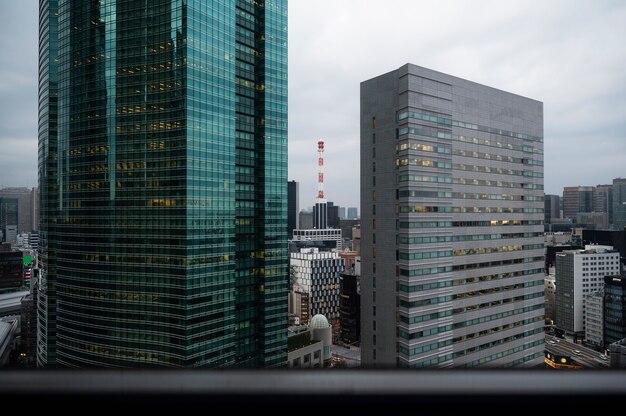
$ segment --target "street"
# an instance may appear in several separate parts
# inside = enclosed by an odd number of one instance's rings
[[[545,349],[552,354],[569,356],[576,362],[586,368],[604,369],[610,367],[610,360],[608,359],[604,360],[600,357],[604,355],[599,352],[571,342],[566,340],[557,338],[552,336],[546,335]],[[576,350],[580,351],[580,354],[574,354],[575,349]],[[550,341],[556,342],[552,345]]]

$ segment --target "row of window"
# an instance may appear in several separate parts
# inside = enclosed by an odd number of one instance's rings
[[[536,232],[534,233],[514,233],[492,234],[461,235],[453,236],[425,236],[427,237],[418,236],[414,237],[410,236],[401,235],[397,237],[398,244],[414,244],[435,243],[439,243],[463,241],[479,241],[486,240],[509,239],[531,238],[544,236],[542,232]]]
[[[440,124],[447,126],[459,127],[473,130],[485,132],[502,136],[506,136],[525,140],[542,142],[544,138],[536,136],[504,130],[486,126],[454,120],[450,118],[414,111],[402,111],[397,113],[397,120],[400,121],[408,118]]]
[[[415,308],[463,299],[468,299],[512,290],[516,290],[535,286],[542,285],[543,281],[530,281],[532,282],[522,283],[514,285],[461,293],[459,294],[442,296],[414,301],[400,300],[399,305],[406,308]],[[508,299],[513,302],[523,300],[528,300],[544,296],[544,291],[533,293]],[[498,319],[496,315],[500,318],[510,315],[499,316],[500,314],[492,315],[493,318],[485,317],[478,318],[468,325],[472,325],[478,323],[486,322],[493,319]],[[465,308],[454,311],[460,313],[469,310],[477,309],[477,307],[470,309]]]
[[[479,138],[460,135],[453,135],[453,140],[458,141],[465,143],[479,144],[482,145],[500,148],[506,147],[507,149],[526,152],[526,153],[530,153],[543,154],[543,151],[530,145],[524,144],[521,146],[515,144],[507,143],[502,143],[499,141],[494,141],[492,140]]]
[[[544,270],[540,268],[534,269],[519,271],[486,275],[464,279],[448,280],[440,280],[427,284],[409,285],[402,283],[398,283],[397,290],[404,293],[411,293],[441,288],[471,284],[488,281],[505,279],[542,273]],[[536,285],[543,284],[541,280],[537,283]]]

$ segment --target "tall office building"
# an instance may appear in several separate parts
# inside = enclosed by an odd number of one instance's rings
[[[18,215],[17,232],[19,233],[30,232],[38,229],[38,204],[37,202],[38,188],[12,187],[0,189],[0,198],[10,198],[18,200]]]
[[[626,179],[618,178],[613,180],[612,193],[613,191],[613,228],[616,230],[622,230],[626,229]]]
[[[350,219],[358,219],[358,208],[356,207],[348,207],[347,210],[347,218]]]
[[[299,215],[300,211],[299,204],[299,183],[295,181],[288,181],[288,219],[287,223],[288,227],[288,238],[292,238],[293,234],[293,230],[299,228]]]
[[[604,291],[602,289],[588,296],[584,299],[585,313],[584,317],[585,339],[585,343],[593,348],[600,350],[603,348],[604,342],[604,306],[603,302],[604,296]]]
[[[554,218],[560,218],[560,201],[559,203],[560,198],[558,195],[554,195],[546,194],[544,202],[544,220],[545,224],[550,224],[553,217]]]
[[[596,188],[594,203],[594,211],[598,213],[603,213],[607,214],[607,219],[609,224],[613,224],[613,187],[611,183],[606,185],[598,185],[594,188]]]
[[[0,197],[0,243],[3,242],[11,243],[15,244],[18,231],[18,221],[19,217],[18,213],[19,207],[19,200],[15,198]]]
[[[604,338],[605,346],[618,342],[626,337],[626,276],[622,275],[608,275],[604,277]]]
[[[333,202],[329,201],[327,203],[327,228],[332,228],[336,229],[340,228],[339,206],[335,205]]]
[[[318,314],[324,315],[334,325],[338,325],[339,321],[340,291],[340,274],[344,269],[344,259],[339,256],[338,252],[320,251],[316,248],[303,248],[298,252],[290,253],[290,264],[294,269],[296,278],[294,286],[298,288],[297,290],[308,295],[309,309],[309,316],[312,317]]]
[[[593,246],[589,245],[583,250],[566,250],[556,254],[556,270],[555,323],[558,328],[568,334],[576,337],[585,338],[585,315],[586,306],[584,300],[604,286],[604,276],[619,273],[619,253],[609,246]]]
[[[40,102],[39,159],[42,208],[40,306],[38,356],[39,365],[137,367],[281,366],[287,361],[287,251],[287,0],[261,1],[104,0],[95,2],[40,0]]]
[[[577,186],[573,187],[565,187],[563,191],[563,218],[569,218],[575,221],[578,213],[589,213],[594,211],[595,191],[595,187],[589,186]]]
[[[361,83],[361,274],[362,359],[363,365],[427,367],[534,366],[543,362],[544,289],[543,242],[543,106],[540,102],[407,63],[396,70]]]

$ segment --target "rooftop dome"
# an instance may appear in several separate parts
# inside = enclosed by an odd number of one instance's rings
[[[326,317],[325,316],[321,314],[316,314],[318,315],[313,316],[311,320],[310,319],[309,327],[314,329],[318,329],[327,328],[330,326],[328,321]]]

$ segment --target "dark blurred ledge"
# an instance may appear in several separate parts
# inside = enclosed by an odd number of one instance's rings
[[[227,405],[233,408],[275,404],[285,405],[275,408],[276,413],[305,413],[323,411],[329,405],[336,406],[327,409],[361,407],[379,404],[385,406],[406,406],[428,412],[448,411],[465,409],[463,413],[498,414],[544,413],[594,403],[597,408],[616,404],[622,407],[626,396],[626,371],[516,371],[502,370],[434,371],[358,370],[322,370],[318,371],[278,370],[77,370],[0,371],[0,396],[5,406],[28,399],[30,404],[42,409],[46,406],[87,402],[100,410],[113,409],[123,406],[164,411],[174,411],[180,407],[215,405]],[[65,414],[78,409],[72,406],[64,410]]]

